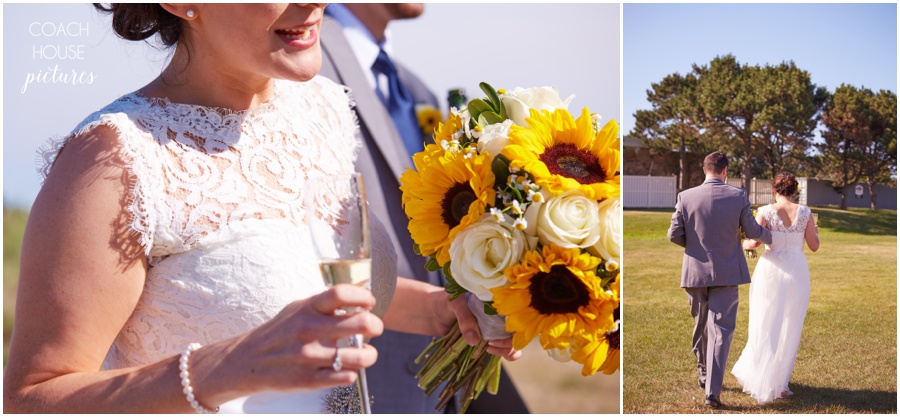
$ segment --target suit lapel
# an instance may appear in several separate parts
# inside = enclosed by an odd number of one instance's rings
[[[344,37],[340,25],[332,18],[326,16],[323,21],[321,41],[323,52],[329,56],[334,63],[334,69],[341,82],[351,89],[352,97],[356,104],[356,111],[359,116],[360,126],[367,130],[380,150],[396,178],[401,176],[410,160],[408,155],[390,116],[382,102],[370,88],[366,77],[357,61],[352,49]]]

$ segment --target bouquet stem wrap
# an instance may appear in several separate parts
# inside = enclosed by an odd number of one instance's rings
[[[463,392],[459,413],[464,413],[471,402],[481,394],[486,387],[490,394],[496,394],[499,386],[500,370],[500,357],[486,353],[488,341],[483,339],[475,346],[470,346],[463,337],[457,323],[445,337],[433,341],[416,360],[417,365],[424,359],[426,361],[416,376],[419,380],[418,385],[427,395],[431,395],[442,383],[447,383],[440,395],[440,401],[436,409],[441,410],[451,401],[457,392]]]

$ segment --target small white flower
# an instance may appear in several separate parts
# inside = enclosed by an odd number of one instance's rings
[[[504,222],[504,217],[502,211],[494,207],[490,208],[490,213],[496,221],[500,222]]]
[[[517,200],[513,200],[512,203],[512,210],[514,214],[520,215],[524,214],[524,210],[519,201]]]
[[[617,270],[620,268],[619,267],[618,263],[614,260],[608,260],[605,264],[605,268],[608,272],[612,272]]]
[[[516,219],[513,225],[517,230],[524,231],[527,227],[528,223],[525,219],[520,217]]]
[[[601,120],[602,120],[601,116],[597,113],[592,113],[591,116],[591,121],[593,126],[596,131],[600,131],[601,129]]]
[[[508,182],[511,184],[515,184],[517,181],[518,175],[514,174],[511,174],[508,179]]]
[[[520,171],[519,170],[518,168],[511,166],[509,166],[509,171],[511,174],[515,174]]]
[[[466,133],[462,130],[458,130],[460,131],[455,132],[451,135],[451,139],[454,141],[457,141]]]

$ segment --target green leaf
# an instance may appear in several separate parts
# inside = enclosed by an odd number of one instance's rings
[[[446,279],[449,281],[453,276],[450,268],[451,262],[447,262],[442,268],[442,271]]]
[[[481,99],[472,99],[469,103],[467,108],[473,120],[477,120],[480,114],[486,112],[492,112],[493,110],[491,106]]]
[[[450,274],[444,274],[447,281],[445,287],[445,291],[451,295],[450,300],[452,301],[464,294],[468,291],[456,282]]]
[[[492,111],[484,112],[479,115],[478,119],[481,126],[486,126],[499,123],[502,123],[504,119],[503,119],[496,113]]]
[[[510,174],[509,169],[510,159],[501,154],[498,154],[493,159],[491,168],[495,176],[495,187],[505,187],[508,178]]]
[[[416,255],[422,256],[419,245],[416,243],[414,243],[413,246],[413,250]]]
[[[434,256],[430,256],[427,261],[425,265],[426,270],[430,271],[431,272],[437,271],[441,269],[441,265],[438,262]]]
[[[496,315],[498,314],[497,310],[493,307],[493,301],[487,301],[489,302],[484,302],[484,310],[485,314],[492,315]]]
[[[502,103],[495,89],[489,84],[485,82],[481,82],[479,85],[483,92],[484,91],[488,98],[490,103],[492,106],[495,113],[501,113]]]

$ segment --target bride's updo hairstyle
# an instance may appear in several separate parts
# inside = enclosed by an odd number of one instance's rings
[[[100,11],[112,14],[112,26],[117,35],[125,40],[138,41],[145,40],[158,33],[161,43],[167,47],[173,46],[181,40],[184,28],[182,19],[168,12],[157,3],[112,3],[107,6],[94,2],[94,7]]]
[[[790,197],[796,194],[798,187],[798,183],[795,176],[788,172],[781,172],[775,176],[773,183],[774,190],[779,194],[786,197]]]

